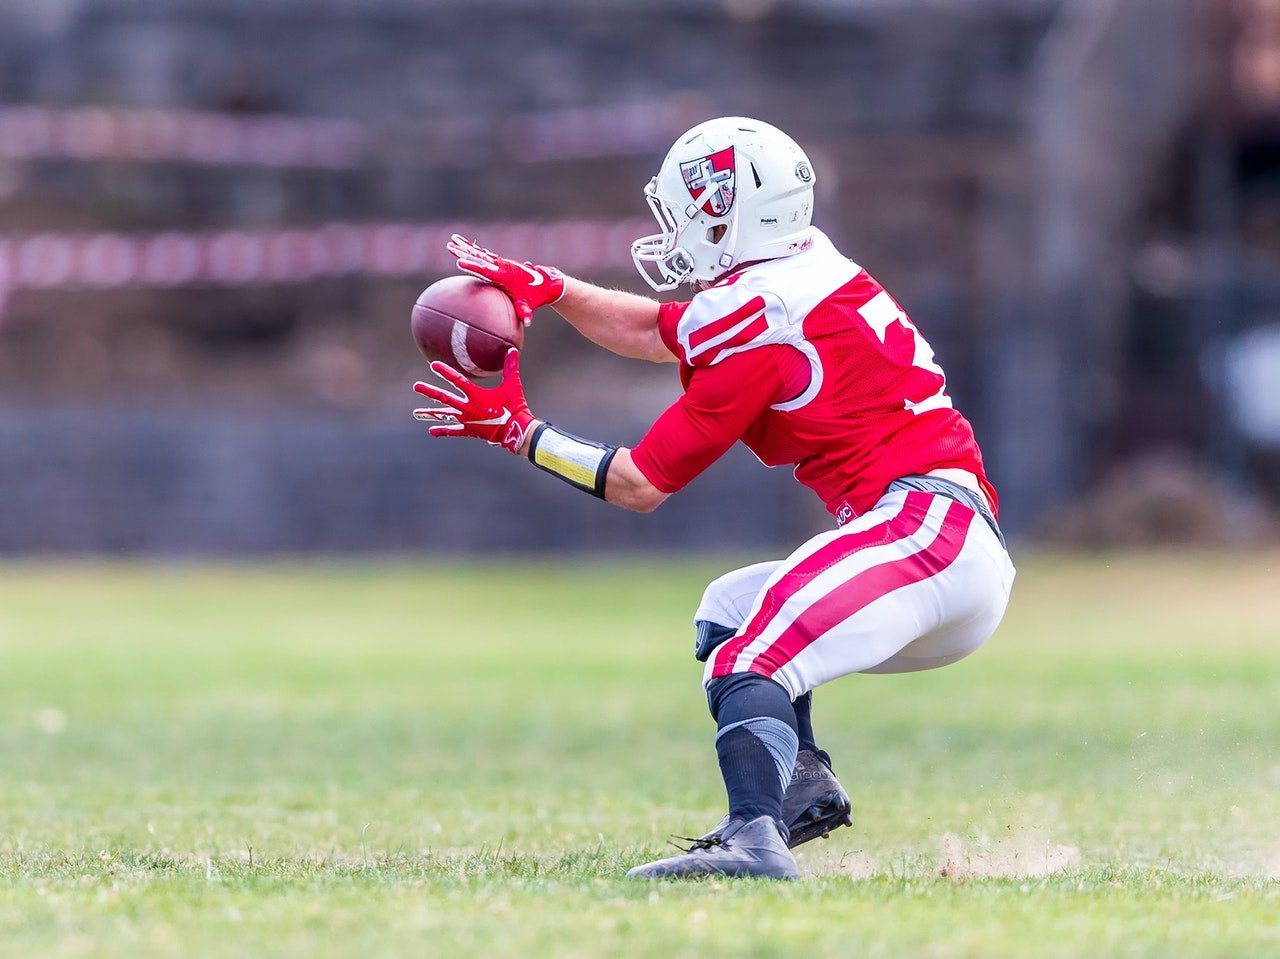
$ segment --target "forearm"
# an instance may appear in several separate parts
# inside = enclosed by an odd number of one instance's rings
[[[662,342],[657,325],[659,304],[656,300],[622,291],[607,289],[566,276],[564,294],[552,307],[581,333],[595,343],[621,356],[658,362],[673,362],[677,360]]]
[[[620,448],[610,464],[605,493],[606,501],[632,511],[647,513],[656,509],[670,495],[657,490],[635,465],[629,449]]]

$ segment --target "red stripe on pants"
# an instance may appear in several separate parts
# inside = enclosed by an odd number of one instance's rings
[[[903,559],[877,565],[859,573],[805,610],[772,644],[753,659],[748,671],[769,677],[789,662],[814,641],[876,600],[896,590],[926,580],[950,566],[962,549],[975,512],[957,501],[949,506],[938,535],[929,546]]]
[[[932,499],[930,494],[912,490],[907,495],[898,513],[881,523],[860,531],[851,531],[824,545],[781,576],[767,591],[760,609],[737,637],[721,646],[715,657],[714,677],[732,674],[734,662],[745,648],[759,636],[787,601],[815,577],[864,548],[885,545],[914,535],[922,526]],[[899,521],[904,521],[900,528],[894,528]]]

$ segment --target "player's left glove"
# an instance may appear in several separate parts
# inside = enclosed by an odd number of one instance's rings
[[[457,258],[457,264],[460,269],[490,282],[504,291],[511,298],[518,316],[525,326],[530,325],[535,309],[558,301],[565,292],[564,275],[557,269],[527,262],[521,263],[498,255],[455,233],[445,247]]]
[[[497,387],[487,388],[474,383],[445,363],[435,361],[429,366],[434,373],[457,388],[461,396],[442,388],[421,382],[414,383],[416,392],[445,405],[441,407],[414,409],[415,419],[434,423],[429,429],[430,435],[441,437],[474,437],[519,454],[534,418],[526,401],[520,376],[518,351],[513,348],[505,356],[502,382]]]

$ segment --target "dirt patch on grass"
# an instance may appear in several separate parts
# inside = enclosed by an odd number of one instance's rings
[[[964,840],[949,832],[942,840],[942,861],[937,875],[962,881],[971,878],[1039,878],[1067,870],[1079,864],[1080,854],[1077,847],[1053,842],[1047,830],[1033,829],[1015,832],[996,840]]]
[[[858,879],[868,879],[884,873],[883,865],[866,853],[859,850],[841,850],[836,846],[814,848],[810,843],[798,857],[802,878],[839,877]]]

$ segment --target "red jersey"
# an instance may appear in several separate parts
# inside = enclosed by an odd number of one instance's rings
[[[896,301],[862,268],[841,255],[821,232],[815,229],[803,252],[751,266],[697,294],[691,301],[660,306],[658,325],[664,343],[679,360],[685,394],[661,416],[631,454],[636,467],[658,489],[669,494],[682,488],[740,439],[766,466],[793,465],[796,478],[815,492],[841,523],[871,508],[896,478],[955,467],[975,474],[995,513],[998,505],[969,422],[953,406],[931,348]]]

